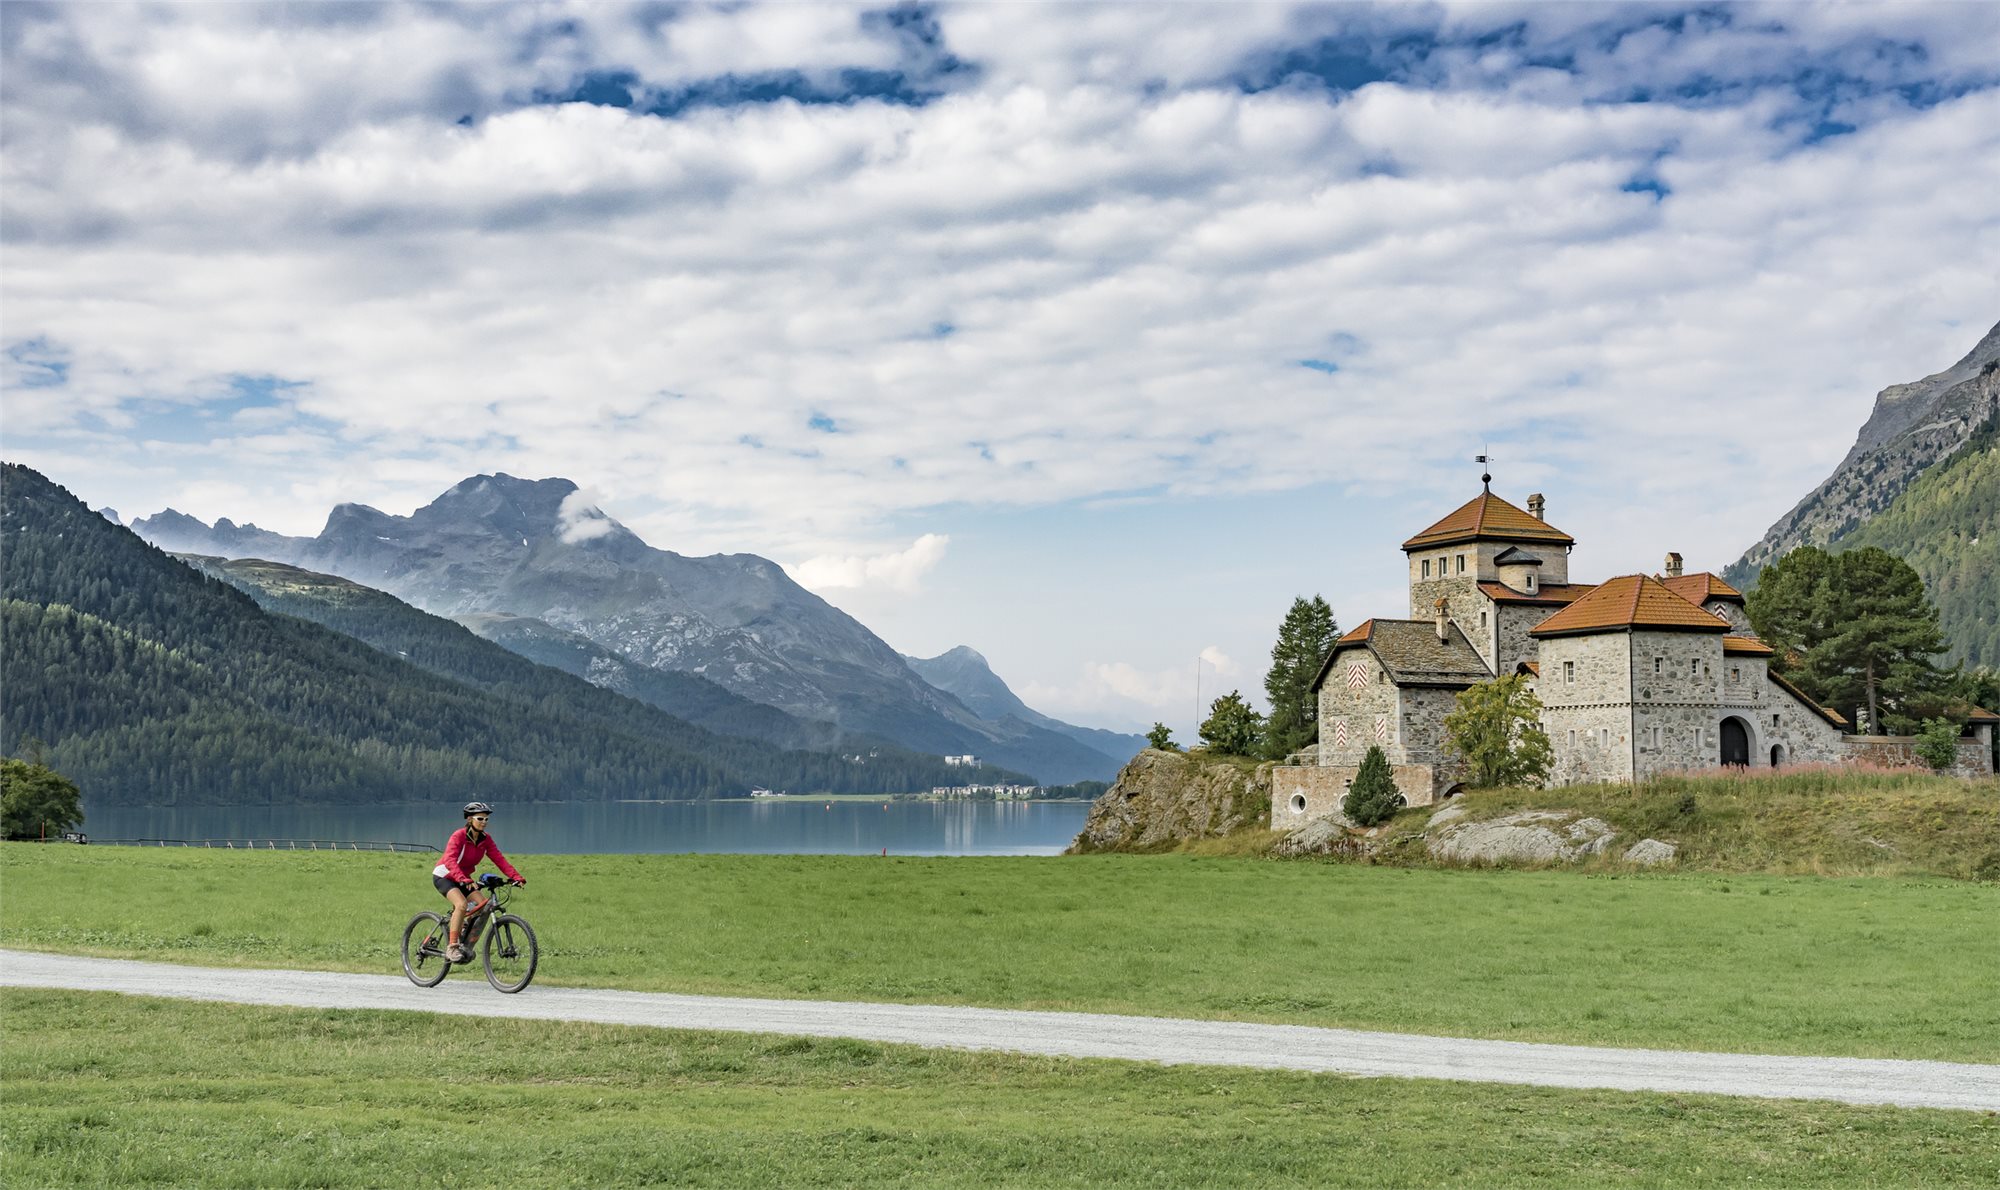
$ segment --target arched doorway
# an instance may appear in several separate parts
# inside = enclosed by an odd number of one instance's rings
[[[1771,767],[1776,768],[1781,767],[1785,762],[1785,750],[1782,744],[1775,744],[1771,747],[1770,754]]]
[[[1720,762],[1725,766],[1748,767],[1750,757],[1748,729],[1741,719],[1733,717],[1722,720],[1720,730]]]

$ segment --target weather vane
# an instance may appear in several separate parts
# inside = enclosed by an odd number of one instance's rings
[[[1492,477],[1490,473],[1490,453],[1481,453],[1476,456],[1476,461],[1482,465],[1482,484],[1490,490],[1490,482]]]

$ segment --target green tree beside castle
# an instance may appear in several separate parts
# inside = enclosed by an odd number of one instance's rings
[[[1257,754],[1265,727],[1263,718],[1242,697],[1239,691],[1234,690],[1212,702],[1210,716],[1198,728],[1203,743],[1214,751],[1230,755],[1253,756]]]
[[[1271,709],[1264,731],[1263,747],[1266,758],[1281,759],[1318,739],[1317,702],[1312,685],[1339,635],[1330,605],[1320,596],[1296,597],[1280,625],[1264,684]]]
[[[1540,785],[1553,763],[1553,748],[1540,722],[1541,702],[1522,674],[1477,683],[1458,694],[1454,711],[1445,718],[1444,727],[1451,747],[1468,765],[1472,785],[1481,788]]]
[[[1898,557],[1872,546],[1835,554],[1810,546],[1797,548],[1763,571],[1756,587],[1746,598],[1746,610],[1759,635],[1776,650],[1771,665],[1818,702],[1845,712],[1862,709],[1870,731],[1914,732],[1927,710],[1936,711],[1947,681],[1933,659],[1947,648],[1936,611],[1917,572]]]

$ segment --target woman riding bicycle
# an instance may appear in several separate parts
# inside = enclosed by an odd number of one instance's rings
[[[449,944],[446,956],[451,963],[469,962],[472,955],[460,942],[462,926],[468,911],[468,895],[477,889],[471,872],[487,857],[516,885],[525,886],[526,881],[506,859],[485,829],[492,810],[486,803],[474,801],[462,807],[467,825],[451,835],[444,849],[442,861],[433,870],[433,884],[452,904],[452,912],[448,929]],[[474,911],[484,906],[482,901],[469,906]]]

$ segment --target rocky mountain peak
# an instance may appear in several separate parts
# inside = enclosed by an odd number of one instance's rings
[[[565,478],[525,480],[502,473],[470,476],[412,514],[409,520],[413,527],[426,530],[494,532],[518,539],[557,535],[563,527],[563,505],[579,486]]]

